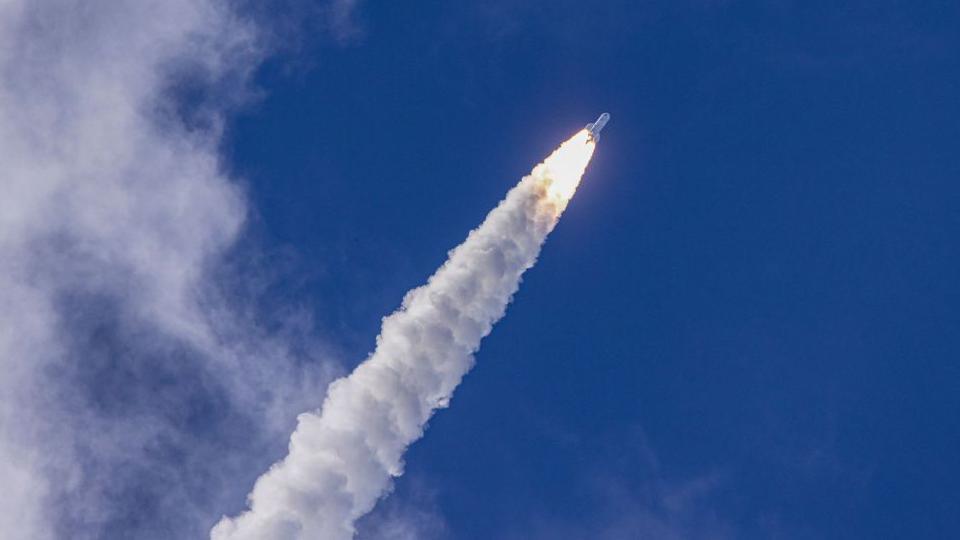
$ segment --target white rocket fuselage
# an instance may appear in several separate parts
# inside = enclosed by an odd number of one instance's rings
[[[588,131],[592,140],[596,142],[599,141],[600,132],[604,127],[610,118],[610,113],[602,113],[595,122],[586,125],[585,127]]]

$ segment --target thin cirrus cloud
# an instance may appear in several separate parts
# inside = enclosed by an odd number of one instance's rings
[[[0,313],[0,481],[0,532],[15,538],[202,537],[223,511],[240,506],[254,475],[279,452],[298,412],[316,406],[336,366],[320,343],[310,337],[307,316],[259,311],[244,299],[261,279],[223,262],[244,232],[248,209],[243,190],[223,170],[218,152],[224,114],[243,102],[252,72],[273,48],[265,32],[237,13],[236,6],[221,0],[121,1],[106,3],[77,0],[10,0],[0,3],[0,156],[4,166],[0,204]],[[201,86],[208,97],[185,114],[176,91],[185,80]],[[344,26],[354,3],[341,1],[330,7]]]

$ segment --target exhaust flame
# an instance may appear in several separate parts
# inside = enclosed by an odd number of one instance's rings
[[[407,447],[422,436],[427,422],[436,410],[447,406],[453,392],[474,363],[473,354],[502,315],[519,285],[522,274],[535,263],[541,247],[577,188],[596,145],[584,129],[563,144],[508,193],[506,197],[449,257],[445,264],[423,286],[408,292],[400,309],[384,319],[375,351],[348,376],[331,384],[322,410],[301,414],[286,457],[259,478],[249,498],[250,510],[235,518],[224,517],[211,532],[212,540],[349,540],[355,536],[355,521],[369,512],[391,486],[391,479],[403,473],[403,455]]]
[[[542,178],[545,183],[547,196],[557,204],[560,212],[564,209],[576,190],[596,147],[595,142],[590,138],[587,130],[583,129],[563,144],[540,165],[533,170],[533,175]]]

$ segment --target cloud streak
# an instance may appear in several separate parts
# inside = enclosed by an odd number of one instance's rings
[[[293,413],[316,404],[330,372],[323,347],[309,336],[310,319],[261,310],[251,303],[258,277],[223,262],[246,227],[247,205],[243,189],[224,172],[218,152],[225,114],[246,100],[252,71],[272,48],[262,32],[224,0],[189,0],[90,2],[79,0],[7,0],[0,3],[0,158],[3,164],[0,227],[0,391],[0,531],[17,538],[201,537],[224,507],[237,506],[252,473],[282,450],[274,441],[292,427]]]

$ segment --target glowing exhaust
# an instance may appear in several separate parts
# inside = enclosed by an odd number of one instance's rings
[[[596,145],[587,129],[583,129],[563,144],[556,150],[542,163],[533,170],[532,175],[540,180],[545,186],[547,195],[551,201],[558,205],[558,214],[563,211],[578,187],[587,166],[594,152]]]
[[[248,499],[251,509],[235,518],[224,517],[210,533],[214,540],[289,540],[304,539],[348,540],[354,537],[356,520],[373,509],[378,499],[390,490],[392,478],[402,474],[404,450],[421,436],[435,409],[447,407],[454,390],[474,364],[473,354],[502,315],[518,287],[522,273],[534,264],[544,241],[575,192],[594,151],[596,137],[606,120],[589,125],[563,144],[523,179],[449,257],[443,266],[423,286],[408,292],[399,310],[384,319],[375,351],[348,376],[331,384],[321,411],[302,413],[290,441],[289,454],[259,478]]]

